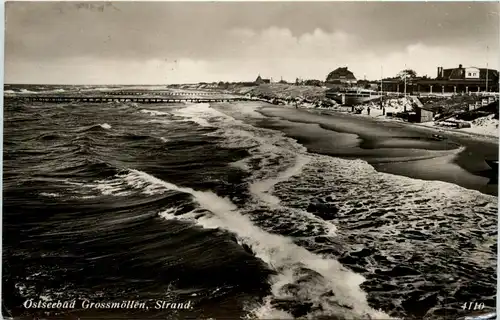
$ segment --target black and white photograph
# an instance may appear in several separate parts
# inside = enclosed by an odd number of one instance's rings
[[[5,3],[3,112],[1,313],[4,319],[168,319],[241,320],[496,319],[497,283],[500,25],[499,2],[263,1],[129,1],[95,2],[9,1]]]

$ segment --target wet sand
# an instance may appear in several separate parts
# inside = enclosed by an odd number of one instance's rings
[[[259,111],[268,117],[260,122],[259,126],[279,130],[297,140],[312,152],[339,157],[364,160],[371,164],[377,171],[426,180],[438,180],[452,183],[490,195],[498,195],[497,174],[486,164],[485,159],[498,159],[498,140],[482,138],[449,132],[440,132],[436,129],[402,123],[327,111],[296,109],[272,106],[265,106]],[[438,133],[447,139],[440,141],[433,139],[432,135]]]

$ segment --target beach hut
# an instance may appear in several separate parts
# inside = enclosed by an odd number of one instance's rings
[[[414,113],[413,111],[410,115],[408,120],[411,122],[415,122],[420,123],[429,122],[433,121],[434,117],[434,112],[431,110],[423,107],[419,107],[415,106],[414,109]]]

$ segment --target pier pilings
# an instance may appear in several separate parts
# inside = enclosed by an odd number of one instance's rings
[[[11,97],[9,98],[16,98],[23,99],[34,102],[45,102],[56,103],[81,102],[98,103],[121,102],[132,102],[148,104],[157,103],[179,103],[185,101],[185,102],[202,103],[239,101],[250,100],[249,98],[243,97],[216,97],[214,93],[211,97],[196,97],[197,94],[185,93],[181,96],[174,94],[169,96],[163,95],[158,96],[155,92],[155,97],[145,97],[138,94],[124,96],[120,96],[114,93],[101,96],[67,96],[55,95],[51,96],[47,95],[35,95]]]

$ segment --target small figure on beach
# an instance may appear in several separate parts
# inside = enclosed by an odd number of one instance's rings
[[[368,115],[370,115],[370,107],[368,107],[367,110]]]

